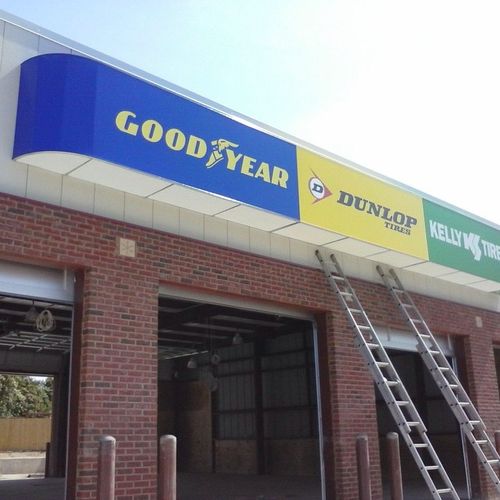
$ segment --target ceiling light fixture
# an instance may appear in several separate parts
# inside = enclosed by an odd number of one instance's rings
[[[198,364],[195,358],[192,356],[189,360],[187,364],[187,368],[190,369],[196,369],[198,366]]]
[[[217,353],[213,353],[210,359],[211,364],[215,366],[219,365],[221,361],[221,356]]]
[[[56,322],[52,314],[48,309],[44,309],[41,313],[38,314],[35,323],[36,327],[39,332],[51,332],[55,330],[56,326]]]
[[[39,314],[33,303],[33,305],[30,308],[26,313],[24,319],[26,322],[35,323],[35,322],[37,319]]]

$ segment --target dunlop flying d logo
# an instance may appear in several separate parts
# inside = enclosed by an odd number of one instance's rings
[[[332,195],[332,193],[320,178],[312,171],[313,176],[309,180],[308,185],[309,191],[314,198],[313,203],[316,203]]]
[[[168,150],[179,152],[187,156],[204,161],[204,167],[210,169],[225,162],[225,167],[228,171],[237,173],[254,179],[254,180],[271,184],[281,189],[288,189],[289,172],[283,168],[234,150],[240,145],[225,138],[220,138],[207,141],[203,138],[188,134],[177,128],[166,128],[158,120],[148,119],[144,121],[137,120],[137,116],[133,111],[124,110],[117,113],[115,120],[115,125],[120,132],[140,138],[150,143],[163,143]],[[207,142],[211,145],[210,154]]]

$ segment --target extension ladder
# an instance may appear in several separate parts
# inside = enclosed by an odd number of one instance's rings
[[[500,494],[500,477],[494,467],[500,466],[500,456],[487,433],[486,427],[479,414],[444,355],[431,331],[420,313],[410,295],[404,288],[400,280],[392,268],[387,275],[381,267],[377,265],[377,270],[386,286],[402,312],[408,323],[416,334],[418,351],[463,431],[494,484],[496,489]]]
[[[355,344],[361,352],[371,374],[385,402],[397,425],[401,435],[420,471],[431,493],[434,500],[447,499],[460,500],[458,495],[436,453],[427,435],[427,430],[378,336],[347,278],[344,274],[335,256],[330,254],[331,266],[325,262],[318,249],[316,255],[331,286],[336,293],[346,313],[355,333]]]

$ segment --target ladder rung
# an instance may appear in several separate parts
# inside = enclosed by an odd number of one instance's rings
[[[380,347],[379,344],[375,343],[369,343],[369,342],[365,344],[371,349],[375,349]]]
[[[348,308],[349,311],[353,313],[357,313],[361,314],[363,312],[359,309],[355,308]]]
[[[394,386],[399,385],[399,381],[388,381],[386,382],[389,387],[390,387]]]
[[[489,464],[492,464],[500,462],[498,459],[490,459],[492,460],[487,460],[488,465]]]
[[[339,291],[339,294],[345,296],[352,296],[353,294],[354,293],[343,291]]]
[[[438,367],[439,370],[443,372],[450,371],[450,368],[448,367]]]
[[[458,384],[449,384],[449,387],[452,389],[456,389],[458,388]]]
[[[330,277],[334,279],[334,280],[345,281],[345,278],[342,276],[331,274],[330,273]]]
[[[488,440],[484,439],[482,440],[476,440],[476,443],[479,445],[487,444],[488,442]]]
[[[427,334],[422,334],[422,333],[419,335],[423,338],[431,338],[431,335]]]
[[[468,423],[472,425],[478,425],[482,422],[478,420],[470,420]]]
[[[428,352],[432,355],[436,355],[440,354],[440,351],[434,350],[430,350],[429,348]]]
[[[358,325],[356,326],[360,329],[366,330],[370,330],[371,328],[369,326],[365,325]]]
[[[427,448],[428,446],[428,444],[424,443],[418,443],[414,444],[414,447],[417,448]]]
[[[407,422],[407,425],[411,427],[414,427],[420,425],[421,423],[417,421],[411,421]]]
[[[405,406],[409,404],[409,401],[396,401],[396,405],[399,406]]]
[[[437,465],[432,465],[430,466],[424,466],[425,470],[437,470],[441,468]]]
[[[407,303],[402,303],[401,301],[401,305],[406,308],[408,308],[415,307],[411,304]]]
[[[461,406],[468,406],[472,403],[468,402],[459,402],[458,405]]]
[[[445,493],[449,493],[451,492],[451,488],[441,488],[443,489],[438,489],[437,488],[436,493],[440,494]]]
[[[409,320],[413,323],[421,323],[423,322],[419,319],[413,318],[409,318]]]
[[[385,367],[389,366],[389,363],[388,362],[378,361],[377,360],[376,365],[380,367]]]

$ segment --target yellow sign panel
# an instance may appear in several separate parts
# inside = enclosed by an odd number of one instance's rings
[[[391,249],[421,258],[428,259],[422,199],[374,178],[303,149],[297,147],[297,156],[299,191],[300,217],[302,222],[362,240],[382,247]]]

